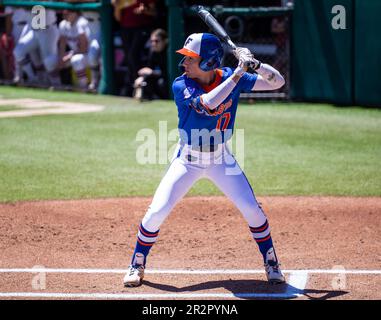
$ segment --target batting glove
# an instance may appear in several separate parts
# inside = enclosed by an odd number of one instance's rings
[[[239,61],[243,60],[245,64],[249,69],[249,67],[255,70],[257,70],[260,66],[261,62],[254,57],[254,56],[248,48],[241,47],[237,47],[236,52],[236,57],[237,57]]]

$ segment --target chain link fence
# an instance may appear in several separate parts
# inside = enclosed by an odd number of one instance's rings
[[[284,76],[286,83],[283,87],[278,90],[269,92],[258,92],[242,93],[240,97],[245,98],[288,99],[290,95],[290,48],[291,26],[291,18],[288,13],[272,15],[267,14],[263,15],[230,15],[226,14],[215,14],[215,17],[224,28],[236,45],[240,47],[246,47],[253,53],[257,59],[274,67]],[[194,16],[189,16],[185,18],[185,34],[188,35],[195,32],[207,32],[207,27],[203,24],[199,24],[199,18]],[[236,59],[229,49],[225,45],[225,52],[222,65],[234,68],[238,65]]]

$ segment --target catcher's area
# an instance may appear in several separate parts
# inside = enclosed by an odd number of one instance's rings
[[[138,288],[123,288],[122,279],[136,241],[137,227],[152,198],[138,198],[65,201],[43,201],[0,204],[0,239],[1,258],[0,299],[57,299],[95,299],[275,299],[381,299],[381,242],[381,198],[315,197],[257,197],[268,216],[277,250],[288,284],[279,286],[269,286],[265,280],[261,257],[255,243],[251,238],[247,225],[235,207],[225,197],[188,197],[180,202],[161,228],[159,240],[150,252],[144,285]]]

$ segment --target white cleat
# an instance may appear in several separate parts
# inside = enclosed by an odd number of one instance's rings
[[[276,257],[275,252],[273,248],[270,248],[266,254],[266,258],[265,269],[267,278],[269,283],[272,284],[280,284],[285,283],[285,278],[281,271],[280,266]]]
[[[12,84],[17,86],[19,85],[23,85],[24,83],[24,79],[18,75],[15,75],[13,79],[12,80]]]
[[[125,287],[137,287],[141,285],[144,277],[144,269],[145,271],[144,262],[144,255],[140,253],[136,253],[133,264],[130,265],[126,274],[123,281]]]
[[[144,277],[144,266],[134,266],[130,265],[128,269],[127,273],[124,278],[124,286],[127,287],[137,287],[141,285]]]
[[[96,93],[98,88],[98,84],[94,82],[91,82],[88,87],[88,90],[91,92]]]

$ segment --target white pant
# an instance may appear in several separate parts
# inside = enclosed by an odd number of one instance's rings
[[[23,30],[22,34],[15,48],[14,53],[17,63],[25,59],[26,55],[29,54],[33,55],[34,52],[39,52],[42,59],[42,62],[48,72],[53,71],[56,67],[58,55],[58,50],[57,45],[58,41],[59,33],[57,26],[55,25],[48,26],[48,29],[34,30],[28,24],[27,29]]]
[[[257,227],[263,225],[266,220],[266,216],[257,202],[251,187],[246,177],[238,165],[234,157],[226,145],[220,145],[216,152],[202,152],[191,150],[190,146],[186,145],[182,147],[179,145],[175,152],[175,158],[171,163],[165,175],[158,186],[151,204],[142,221],[143,227],[148,231],[153,232],[157,231],[178,201],[182,199],[196,181],[202,178],[208,178],[233,202],[243,215],[250,227]]]
[[[17,44],[19,40],[27,31],[27,24],[22,25],[18,24],[14,24],[12,28],[12,36],[15,44]]]
[[[99,66],[100,62],[101,54],[100,42],[99,40],[94,38],[95,39],[90,39],[89,43],[88,58],[88,64],[91,68],[95,68]]]
[[[70,63],[68,63],[68,66],[71,65],[75,72],[76,71],[81,71],[85,69],[87,67],[88,63],[88,54],[78,53],[72,56],[70,60]]]
[[[87,53],[78,53],[74,55],[73,56],[70,61],[70,64],[76,72],[84,69],[88,66],[91,68],[96,68],[99,66],[100,56],[101,56],[100,47],[98,41],[95,39],[93,39],[90,44],[89,49]]]

